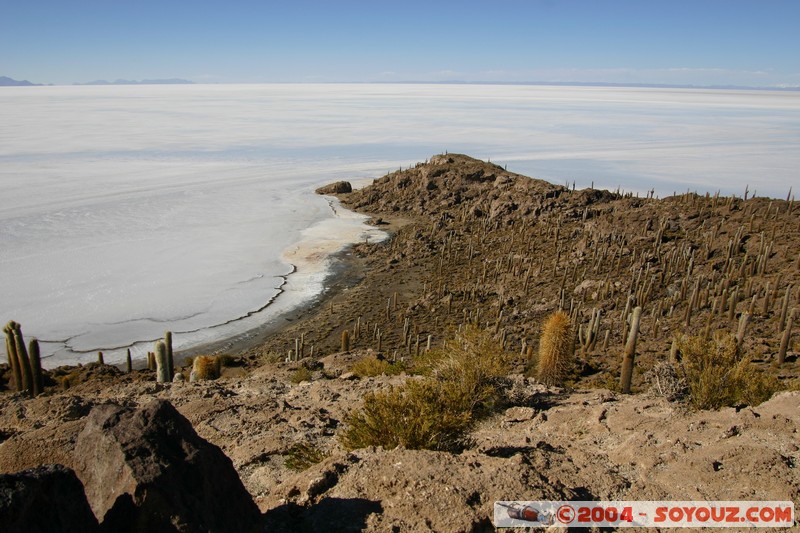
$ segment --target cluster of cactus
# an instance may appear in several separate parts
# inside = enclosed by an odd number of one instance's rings
[[[645,200],[628,202],[635,194],[618,191],[610,202],[571,205],[561,197],[571,194],[568,187],[549,191],[527,210],[532,216],[486,216],[491,208],[480,196],[444,209],[426,223],[398,232],[389,244],[388,257],[407,256],[426,268],[414,274],[414,284],[398,293],[393,283],[376,289],[383,294],[367,304],[376,323],[364,326],[353,318],[317,335],[331,349],[352,350],[372,331],[372,348],[390,353],[420,353],[431,333],[473,325],[493,331],[500,345],[523,354],[534,351],[527,339],[529,324],[540,313],[539,301],[568,311],[567,318],[573,329],[571,342],[586,356],[600,347],[605,354],[612,342],[617,344],[616,353],[626,351],[620,383],[622,390],[631,390],[637,340],[659,341],[662,335],[665,354],[669,347],[669,328],[705,328],[706,338],[718,327],[732,327],[740,346],[747,343],[746,335],[764,331],[763,320],[780,312],[778,327],[782,349],[777,360],[783,363],[792,341],[792,328],[797,320],[792,308],[800,298],[778,275],[778,257],[787,242],[785,257],[794,263],[796,248],[772,224],[772,232],[757,228],[759,221],[783,216],[794,226],[793,203],[767,205],[763,199],[701,195],[687,192],[659,204],[652,189]],[[643,224],[630,224],[629,210],[635,207]],[[673,205],[692,216],[676,218],[671,211]],[[302,340],[295,339],[295,355],[302,354]],[[421,294],[411,294],[410,287],[421,287]],[[373,192],[368,203],[377,201],[379,193]]]
[[[156,341],[155,348],[155,353],[151,359],[150,354],[148,354],[148,366],[152,369],[152,363],[155,363],[158,382],[171,382],[174,377],[174,369],[172,343],[172,332],[166,331],[163,340]]]
[[[6,338],[6,349],[9,365],[12,371],[15,390],[26,393],[34,398],[43,391],[43,376],[42,372],[39,345],[37,339],[31,339],[27,350],[20,324],[11,321],[3,328]]]

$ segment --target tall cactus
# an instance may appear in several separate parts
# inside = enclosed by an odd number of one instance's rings
[[[13,382],[13,389],[20,392],[22,385],[22,377],[16,350],[16,345],[14,339],[13,326],[12,328],[13,322],[9,322],[3,329],[6,337],[6,350],[9,364],[12,370]]]
[[[549,316],[543,327],[540,344],[537,372],[538,380],[548,385],[560,385],[569,369],[574,352],[574,338],[568,315],[562,311],[557,311]]]
[[[32,393],[34,397],[37,396],[43,392],[44,388],[41,364],[40,350],[38,340],[34,338],[29,341],[29,350],[32,374]]]
[[[169,373],[169,381],[173,380],[174,374],[173,345],[172,344],[172,331],[166,331],[164,337],[164,342],[166,349],[167,361]]]
[[[21,370],[22,382],[23,386],[22,390],[26,391],[30,394],[33,394],[33,379],[29,356],[25,346],[20,324],[16,323],[13,323],[14,327],[13,332],[15,346],[18,362]]]
[[[165,343],[160,340],[156,343],[155,350],[155,358],[157,369],[157,382],[163,383],[171,381],[168,363],[167,351]]]
[[[349,352],[350,350],[350,338],[349,331],[345,329],[342,333],[341,338],[341,351],[344,352]]]
[[[785,358],[791,336],[795,318],[796,310],[793,310],[789,315],[787,323],[782,335],[777,361],[779,365],[785,363]]]
[[[620,388],[622,392],[626,394],[630,393],[637,342],[642,311],[642,307],[636,307],[633,311],[631,321],[630,330],[624,354],[620,382]]]

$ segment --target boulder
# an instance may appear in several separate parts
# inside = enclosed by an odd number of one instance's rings
[[[75,447],[76,472],[84,484],[88,501],[105,531],[249,531],[257,528],[261,517],[257,507],[243,485],[229,458],[217,447],[198,436],[187,420],[166,400],[154,400],[143,407],[137,408],[108,405],[95,407],[89,415],[84,429],[78,436]]]
[[[83,487],[74,471],[64,466],[55,464],[42,466],[17,473],[0,475],[0,531],[8,533],[14,532],[27,533],[42,531],[79,532],[93,532],[98,530],[98,523],[87,501]]]
[[[344,181],[339,181],[334,183],[318,188],[315,192],[322,195],[332,195],[352,192],[352,186],[350,182]]]

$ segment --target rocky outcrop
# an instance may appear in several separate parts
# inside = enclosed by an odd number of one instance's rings
[[[87,501],[82,484],[72,470],[61,465],[45,465],[17,473],[0,475],[0,531],[8,533],[16,532],[25,533],[50,531],[69,532],[92,532],[98,530],[98,523]]]
[[[352,186],[349,182],[345,181],[339,181],[316,189],[315,193],[322,195],[330,195],[348,193],[352,192]]]
[[[343,204],[353,209],[372,213],[401,214],[410,213],[436,220],[446,217],[461,220],[465,215],[504,224],[533,220],[549,212],[565,219],[593,217],[598,206],[620,198],[619,194],[591,189],[571,193],[569,188],[511,172],[501,166],[460,154],[446,154],[431,157],[429,161],[388,174],[342,199]]]
[[[166,400],[155,400],[140,409],[110,405],[97,406],[89,415],[84,429],[78,437],[75,448],[76,471],[86,487],[86,494],[92,509],[106,531],[247,531],[257,528],[260,515],[250,495],[245,489],[229,458],[217,447],[198,436],[188,421]]]

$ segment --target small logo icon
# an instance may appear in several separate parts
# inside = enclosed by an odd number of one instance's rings
[[[554,522],[553,516],[541,512],[537,509],[531,506],[518,503],[512,503],[507,505],[502,503],[497,504],[505,508],[508,516],[511,519],[548,525],[552,525]]]
[[[564,524],[570,524],[575,518],[575,511],[573,507],[569,505],[562,505],[557,511],[556,515],[559,521]]]

